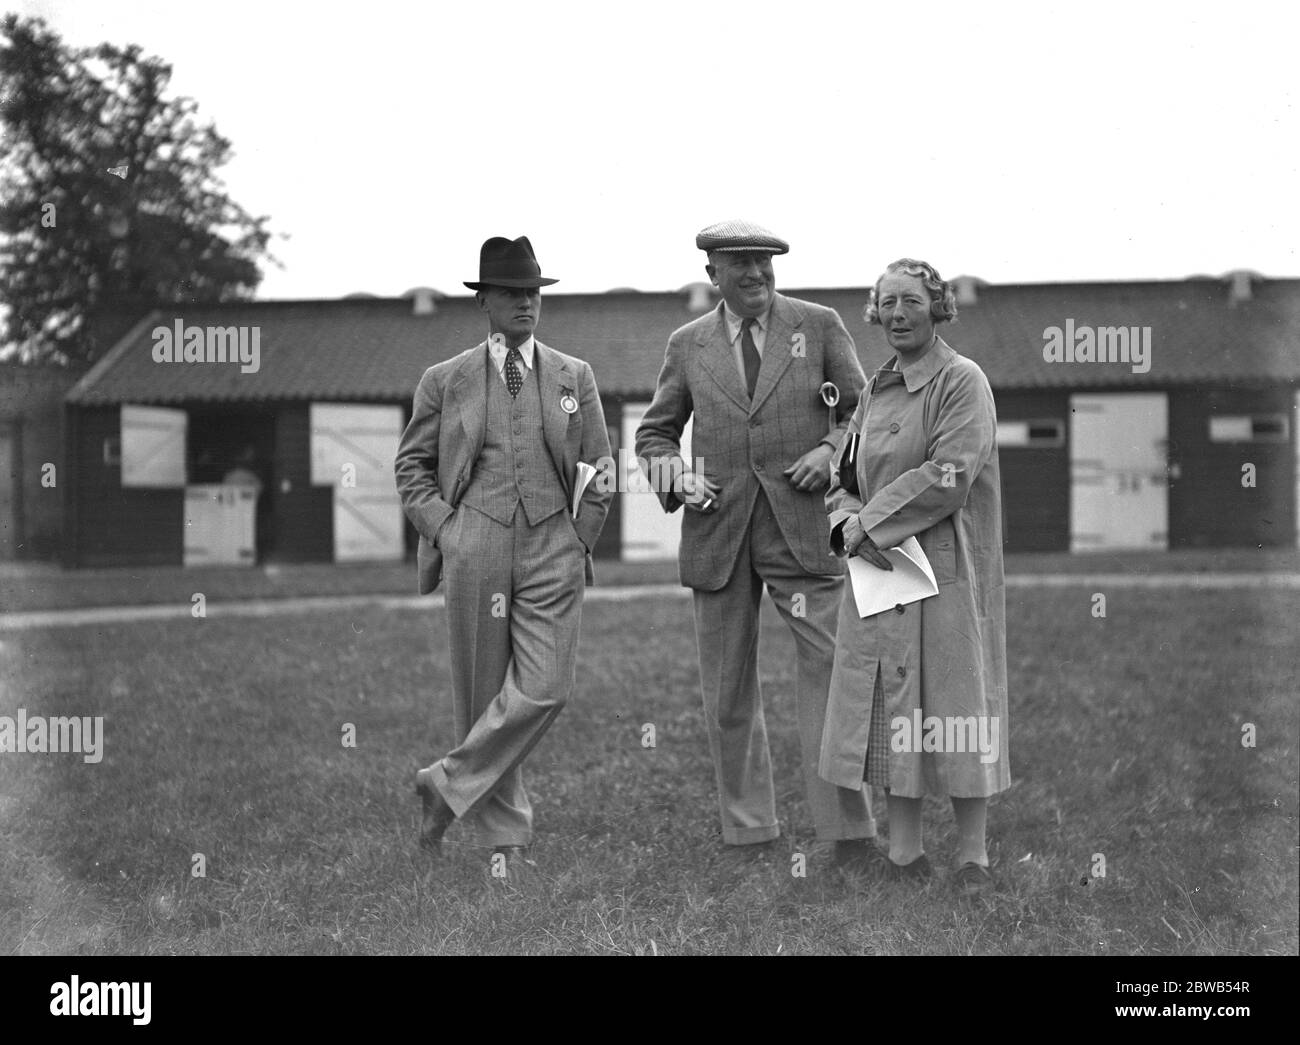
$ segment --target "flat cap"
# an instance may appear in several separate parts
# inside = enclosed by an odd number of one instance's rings
[[[789,244],[766,229],[752,222],[741,220],[728,220],[706,227],[697,234],[696,246],[703,251],[766,252],[772,254],[786,254],[789,250]]]

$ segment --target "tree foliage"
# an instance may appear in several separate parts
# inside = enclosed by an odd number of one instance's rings
[[[262,277],[259,260],[269,260],[267,217],[253,217],[227,195],[216,173],[231,157],[231,144],[210,124],[200,123],[193,99],[166,97],[172,66],[131,46],[69,47],[42,21],[9,14],[0,23],[0,282],[6,307],[0,325],[0,342],[25,360],[87,365],[108,347],[96,334],[96,317],[110,314],[136,319],[158,306],[251,298]]]

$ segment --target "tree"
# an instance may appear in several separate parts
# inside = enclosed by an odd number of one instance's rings
[[[94,335],[95,317],[111,314],[137,319],[156,306],[249,299],[262,279],[259,259],[269,260],[267,217],[253,217],[227,196],[216,171],[231,158],[231,144],[210,124],[199,124],[193,99],[165,97],[172,66],[133,47],[69,48],[43,21],[8,14],[0,25],[0,126],[0,289],[7,307],[0,323],[0,341],[25,360],[85,366],[109,347]]]

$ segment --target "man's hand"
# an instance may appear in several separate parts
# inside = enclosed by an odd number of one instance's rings
[[[435,548],[442,550],[443,546],[443,540],[447,531],[448,526],[457,511],[454,507],[451,512],[449,512],[440,525],[438,531],[434,534],[433,544]]]
[[[704,513],[716,511],[719,488],[705,477],[690,471],[683,471],[675,485],[674,491],[687,508]]]
[[[893,565],[882,553],[866,533],[859,519],[855,514],[847,518],[841,528],[841,535],[846,552],[850,555],[856,554],[884,570],[893,570]]]
[[[829,486],[829,463],[835,451],[825,443],[820,443],[783,472],[793,487],[803,492],[817,492]]]

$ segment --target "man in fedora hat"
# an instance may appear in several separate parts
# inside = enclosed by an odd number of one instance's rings
[[[867,794],[829,786],[817,773],[833,658],[844,564],[830,553],[822,492],[829,482],[829,462],[853,414],[865,382],[852,339],[834,310],[775,293],[771,257],[788,251],[788,243],[752,222],[730,221],[701,230],[695,244],[707,253],[706,271],[723,298],[718,307],[671,334],[654,398],[636,434],[636,455],[675,479],[656,491],[668,513],[685,505],[680,546],[680,580],[692,589],[706,723],[715,770],[724,843],[737,846],[764,844],[779,837],[770,758],[757,670],[760,600],[764,585],[793,635],[797,654],[795,701],[805,790],[819,841],[835,841],[834,862],[845,869],[868,870],[881,859],[872,839],[876,832]],[[694,414],[691,454],[702,470],[696,473],[680,458],[681,431]]]
[[[406,514],[419,532],[418,587],[423,595],[445,580],[456,747],[417,774],[417,789],[423,800],[422,846],[438,851],[447,827],[458,818],[473,824],[478,841],[518,863],[532,841],[532,811],[519,764],[552,724],[572,691],[584,585],[593,581],[591,552],[604,524],[612,495],[607,483],[583,482],[579,462],[594,466],[609,460],[610,446],[595,378],[588,363],[548,347],[533,337],[540,313],[540,287],[558,282],[543,276],[528,239],[493,238],[482,244],[478,281],[467,282],[488,322],[489,339],[425,371],[415,392],[413,415],[401,439],[395,463],[396,482]]]

